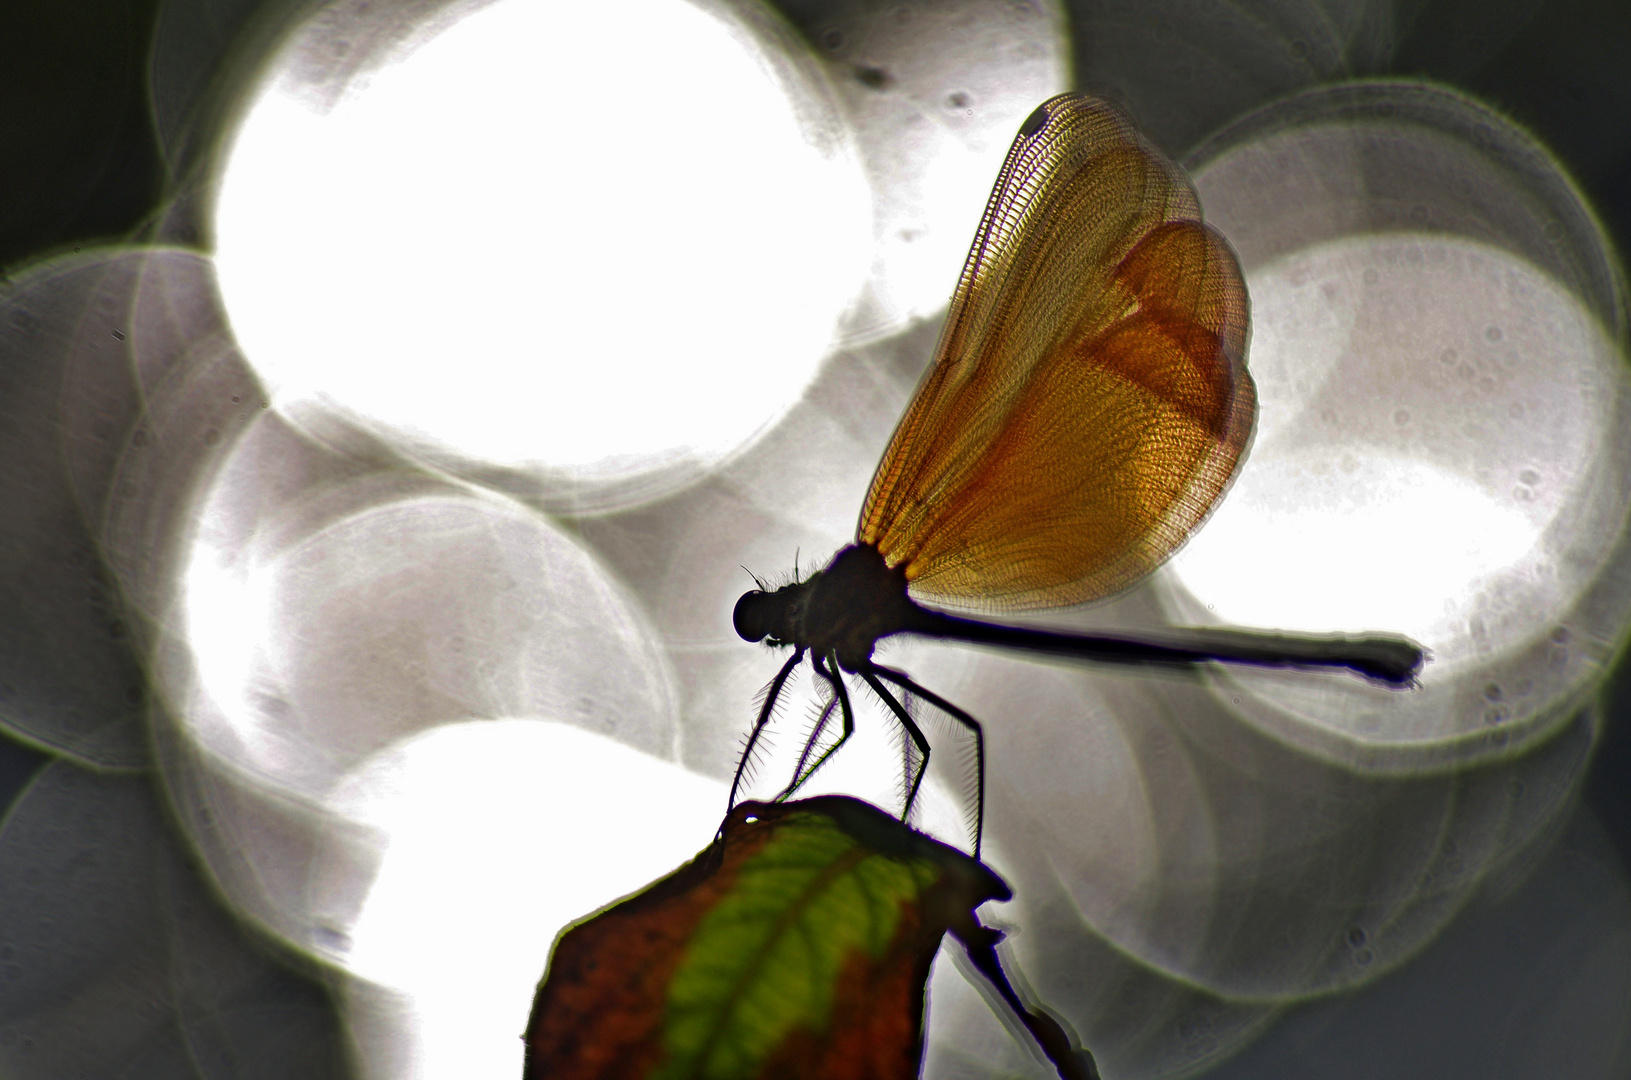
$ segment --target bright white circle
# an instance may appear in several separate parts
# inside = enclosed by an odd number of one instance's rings
[[[337,103],[324,101],[299,77],[301,56],[287,56],[246,113],[220,182],[215,219],[220,287],[239,345],[281,404],[317,398],[414,440],[501,465],[596,466],[625,473],[682,457],[713,459],[740,446],[795,400],[825,354],[870,265],[870,204],[864,180],[839,137],[787,77],[791,67],[740,26],[679,0],[574,5],[505,0],[469,16],[348,85]]]
[[[1617,471],[1600,467],[1613,456],[1614,403],[1628,393],[1620,359],[1586,310],[1553,280],[1501,249],[1456,238],[1396,233],[1318,245],[1250,275],[1256,322],[1252,361],[1262,418],[1253,450],[1228,498],[1170,566],[1190,593],[1219,617],[1240,624],[1303,631],[1387,631],[1411,635],[1436,653],[1426,678],[1444,677],[1449,662],[1494,646],[1515,647],[1551,630],[1596,578],[1618,535],[1623,515],[1593,516],[1590,505],[1622,501]]]
[[[416,1076],[513,1077],[521,1074],[522,1042],[534,990],[545,971],[556,935],[569,924],[671,872],[709,844],[725,810],[725,786],[615,742],[566,725],[532,720],[500,720],[445,726],[391,747],[349,775],[329,800],[330,812],[381,837],[384,849],[377,876],[348,933],[347,971],[395,990],[406,999],[411,1024],[395,1034],[402,1050],[417,1060]]]

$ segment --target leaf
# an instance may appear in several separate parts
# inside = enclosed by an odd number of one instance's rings
[[[852,798],[829,796],[787,803],[744,803],[731,810],[713,844],[669,877],[567,929],[558,940],[528,1023],[526,1078],[559,1080],[907,1080],[918,1075],[922,1056],[924,990],[933,958],[946,931],[968,944],[977,969],[1002,980],[999,991],[1031,1025],[990,949],[1000,935],[978,924],[973,909],[987,900],[1010,898],[1008,887],[984,865],[911,829],[876,808]],[[1061,1074],[1094,1077],[1090,1070]]]

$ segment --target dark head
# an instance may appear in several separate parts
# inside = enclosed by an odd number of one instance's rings
[[[773,634],[779,620],[778,616],[783,605],[776,594],[757,589],[744,593],[736,603],[733,614],[733,623],[736,631],[745,641],[758,642]]]

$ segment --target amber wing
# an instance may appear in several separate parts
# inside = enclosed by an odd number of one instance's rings
[[[1069,93],[1044,102],[1023,125],[1000,173],[953,297],[938,349],[878,468],[861,515],[857,538],[878,547],[892,567],[904,564],[913,595],[965,605],[1015,608],[1079,603],[1112,593],[1143,577],[1179,547],[1218,501],[1250,439],[1255,413],[1255,391],[1245,368],[1249,302],[1238,263],[1223,237],[1202,222],[1199,203],[1186,178],[1105,102]]]

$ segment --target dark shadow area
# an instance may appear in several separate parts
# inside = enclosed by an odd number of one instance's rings
[[[66,5],[46,0],[21,0],[0,7],[0,275],[45,253],[122,238],[140,226],[162,197],[163,172],[149,117],[146,60],[159,0],[94,0]]]

